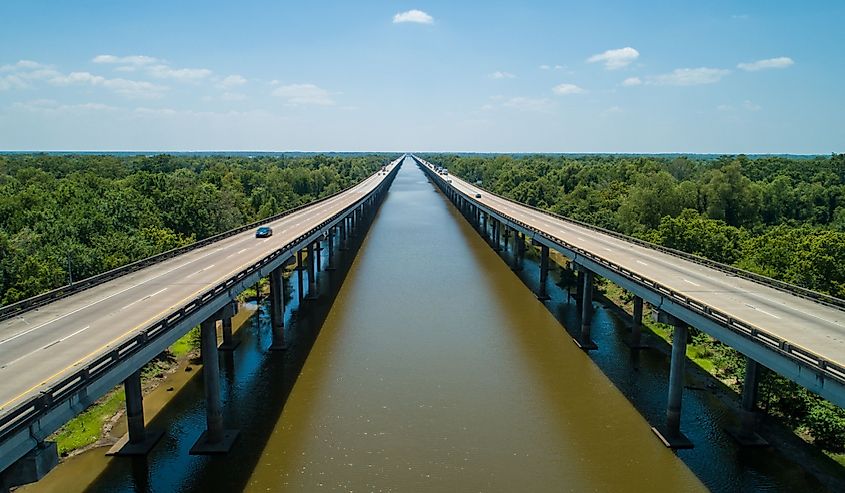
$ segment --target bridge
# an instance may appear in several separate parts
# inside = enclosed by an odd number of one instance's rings
[[[411,155],[416,162],[496,250],[507,249],[511,238],[513,268],[518,268],[528,240],[541,249],[539,299],[545,299],[550,249],[558,251],[569,259],[579,278],[577,300],[581,302],[581,331],[575,342],[585,350],[597,349],[591,338],[592,286],[594,275],[600,276],[635,294],[630,346],[640,347],[640,334],[644,301],[650,305],[658,320],[674,326],[670,371],[666,424],[653,429],[665,445],[674,448],[687,448],[693,446],[680,430],[684,364],[689,326],[695,327],[746,355],[746,374],[743,387],[741,427],[733,433],[739,442],[749,445],[765,443],[754,431],[759,368],[761,364],[840,406],[845,406],[845,301],[722,264],[566,218],[504,198],[452,175],[432,163]]]
[[[359,234],[381,202],[405,155],[354,186],[325,198],[278,215],[82,281],[0,309],[0,468],[7,487],[39,479],[57,462],[55,445],[44,441],[53,432],[117,385],[124,384],[129,433],[111,452],[120,455],[145,454],[162,435],[144,429],[140,369],[194,327],[201,325],[201,349],[204,362],[210,357],[215,364],[204,364],[207,417],[207,428],[191,452],[196,454],[221,453],[229,449],[238,432],[223,428],[216,351],[233,349],[231,318],[237,310],[236,296],[266,276],[270,280],[271,324],[273,328],[272,350],[285,349],[282,269],[295,258],[299,267],[299,294],[304,296],[303,271],[307,271],[308,295],[315,293],[323,248],[327,249],[327,269],[332,268],[333,251],[345,248],[352,234]],[[271,226],[273,235],[256,239],[257,226]],[[222,321],[223,344],[218,348],[217,322]]]

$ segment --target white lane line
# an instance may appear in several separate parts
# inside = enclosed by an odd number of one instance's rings
[[[164,288],[160,290],[135,301],[127,305],[126,305],[120,309],[121,311],[134,305],[142,301],[144,301],[168,289],[169,288]]]
[[[689,280],[685,278],[683,278],[683,282],[684,281],[692,285],[699,287],[701,287],[701,285]]]
[[[239,254],[240,254],[246,251],[248,249],[246,248],[240,250],[236,253]]]
[[[646,266],[650,265],[640,260],[636,260],[637,263],[645,266]]]
[[[90,328],[90,324],[62,338],[52,342],[44,346],[19,357],[11,361],[0,366],[0,369],[4,369],[18,362],[31,356],[39,351],[47,349],[76,335]]]
[[[745,307],[746,306],[753,309],[754,310],[778,319],[782,318],[778,316],[766,311],[756,307],[747,303],[745,303]]]
[[[613,252],[613,250],[609,248],[605,247],[603,247],[603,249],[609,252]]]

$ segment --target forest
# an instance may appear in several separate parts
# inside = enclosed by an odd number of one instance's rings
[[[807,158],[775,156],[723,156],[716,158],[687,156],[559,155],[460,155],[432,154],[420,156],[447,168],[449,172],[500,195],[569,217],[841,298],[845,298],[845,154]],[[766,372],[761,382],[761,408],[786,422],[802,436],[831,452],[845,452],[845,411],[772,372]],[[744,357],[707,335],[691,329],[691,338],[720,379],[738,390],[744,376]]]
[[[0,305],[5,305],[129,263],[272,215],[330,194],[352,185],[373,173],[394,156],[384,155],[240,156],[162,155],[145,156],[24,154],[0,154]]]

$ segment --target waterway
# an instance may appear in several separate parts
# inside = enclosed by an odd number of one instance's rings
[[[318,491],[661,491],[812,490],[818,484],[779,473],[781,461],[767,451],[761,461],[735,452],[718,433],[720,415],[704,396],[685,397],[684,430],[698,448],[677,454],[663,447],[650,430],[648,419],[659,423],[666,388],[663,355],[630,356],[630,350],[612,342],[621,323],[600,307],[594,318],[594,336],[601,349],[589,355],[576,348],[561,321],[577,326],[573,309],[554,286],[549,310],[431,185],[422,172],[407,159],[356,256],[347,254],[337,272],[321,274],[322,298],[299,309],[294,282],[286,316],[293,347],[283,354],[269,352],[270,332],[265,308],[240,334],[242,343],[234,353],[220,358],[226,427],[239,427],[242,435],[229,455],[222,457],[189,456],[187,452],[205,425],[201,378],[193,378],[149,426],[167,429],[165,437],[148,459],[103,458],[97,451],[72,459],[30,491]]]

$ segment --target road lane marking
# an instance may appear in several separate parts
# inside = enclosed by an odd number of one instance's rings
[[[683,282],[684,281],[692,285],[699,287],[701,287],[701,285],[692,281],[689,280],[685,278],[683,278]]]
[[[650,265],[640,260],[636,260],[636,262],[642,265],[646,266]]]
[[[778,316],[766,311],[756,307],[747,303],[745,303],[745,307],[746,306],[753,309],[754,310],[778,319],[782,318]]]
[[[168,289],[166,287],[156,292],[146,296],[131,303],[121,308],[120,311],[121,311],[134,305],[142,301],[144,301]]]

